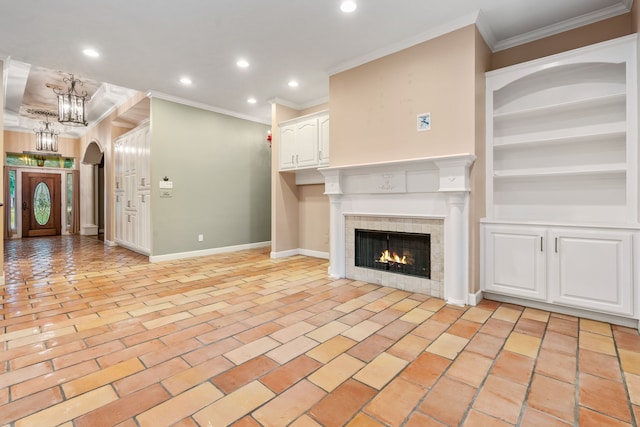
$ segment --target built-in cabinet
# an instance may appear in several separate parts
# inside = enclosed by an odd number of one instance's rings
[[[317,168],[320,166],[328,165],[329,159],[329,115],[327,111],[322,112],[282,122],[279,127],[280,133],[280,146],[279,169],[282,171]]]
[[[636,303],[638,266],[633,263],[639,252],[637,114],[637,35],[622,38],[487,73],[487,216],[481,225],[482,253],[481,286],[484,292],[629,317],[637,318],[639,311]]]
[[[115,186],[115,242],[131,249],[148,255],[151,249],[150,228],[150,202],[151,190],[150,167],[150,130],[148,122],[141,125],[117,138],[114,142]]]
[[[633,316],[633,267],[632,252],[633,232],[581,227],[570,228],[492,224],[485,224],[484,229],[485,276],[484,287],[486,291],[579,308],[626,316]]]

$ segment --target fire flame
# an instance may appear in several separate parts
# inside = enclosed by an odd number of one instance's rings
[[[379,259],[378,258],[378,262],[385,263],[391,263],[408,264],[406,257],[406,256],[401,257],[396,253],[394,251],[392,255],[389,250],[385,250],[381,255]]]

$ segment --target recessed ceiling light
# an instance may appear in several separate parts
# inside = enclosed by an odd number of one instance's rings
[[[247,68],[249,66],[249,62],[248,61],[244,59],[241,59],[237,61],[236,65],[241,68]]]
[[[86,56],[93,57],[95,58],[100,56],[98,52],[95,49],[89,48],[85,49],[84,48],[83,52]]]
[[[288,86],[294,88],[299,86],[299,83],[297,81],[293,80],[292,80],[288,82]]]
[[[190,85],[192,84],[192,80],[190,78],[185,76],[185,77],[180,78],[180,83],[182,83],[184,85]]]
[[[257,103],[257,100],[254,98],[249,98],[247,101],[248,103],[253,104]]]
[[[356,2],[352,0],[347,0],[342,2],[340,8],[342,12],[349,13],[353,12],[356,10],[357,6]]]

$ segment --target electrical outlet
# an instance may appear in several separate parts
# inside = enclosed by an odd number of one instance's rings
[[[199,234],[198,237],[198,241],[201,242],[205,239],[204,238],[203,234]]]

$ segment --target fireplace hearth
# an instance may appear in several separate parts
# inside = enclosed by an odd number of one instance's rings
[[[393,273],[425,278],[430,279],[430,234],[391,232],[355,229],[355,266],[365,268],[387,271]]]

